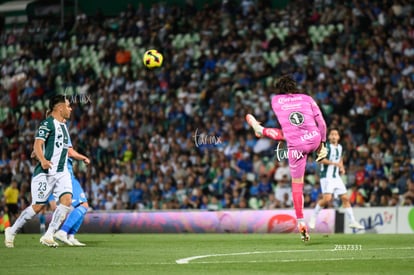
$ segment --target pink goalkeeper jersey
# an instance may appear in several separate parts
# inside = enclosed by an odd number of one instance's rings
[[[303,149],[307,152],[306,148],[313,147],[312,145],[319,145],[321,141],[326,141],[326,125],[320,109],[312,97],[304,94],[281,94],[273,96],[272,101],[272,108],[277,117],[282,129],[286,141],[289,148]]]

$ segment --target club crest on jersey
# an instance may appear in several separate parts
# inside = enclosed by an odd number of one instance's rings
[[[298,111],[290,113],[289,118],[290,123],[295,126],[299,126],[303,124],[304,122],[304,115],[300,112],[296,112]]]
[[[43,191],[40,191],[38,194],[38,198],[40,199],[44,199],[45,196]]]

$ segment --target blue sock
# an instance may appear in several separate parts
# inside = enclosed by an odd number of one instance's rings
[[[70,233],[71,229],[75,227],[74,226],[78,224],[79,220],[81,220],[81,224],[82,223],[84,215],[86,214],[87,210],[84,206],[79,206],[75,208],[69,215],[62,226],[61,230],[62,230],[67,233],[72,234],[74,233]],[[80,225],[79,223],[78,228],[79,230]]]
[[[69,230],[68,235],[75,235],[78,231],[82,224],[86,213],[86,211],[85,211],[82,216],[81,216],[76,224]]]
[[[42,212],[39,216],[39,220],[40,224],[45,224],[46,222],[46,218],[44,214]]]

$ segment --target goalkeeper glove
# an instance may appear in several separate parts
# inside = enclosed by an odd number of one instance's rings
[[[327,149],[325,145],[325,142],[322,142],[319,147],[317,151],[317,153],[316,162],[320,162],[321,161],[327,157]]]

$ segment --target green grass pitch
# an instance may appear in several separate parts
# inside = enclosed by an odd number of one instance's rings
[[[4,274],[78,274],[227,274],[349,274],[409,274],[413,273],[414,251],[414,235],[390,235],[376,234],[356,235],[334,234],[330,235],[312,234],[310,242],[302,243],[298,234],[79,234],[78,238],[83,242],[87,243],[87,247],[70,247],[62,244],[56,249],[42,246],[39,242],[39,234],[17,234],[14,249],[2,247],[0,253]]]

